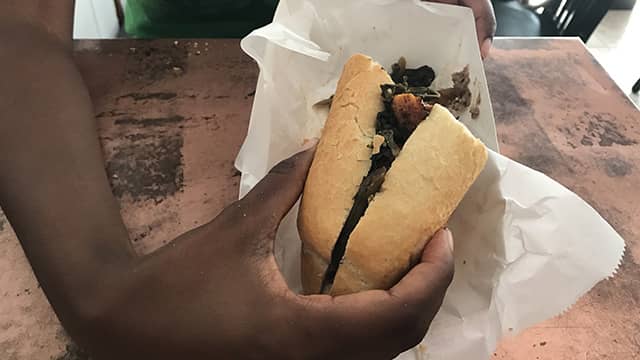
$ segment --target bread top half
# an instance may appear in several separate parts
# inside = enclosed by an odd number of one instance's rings
[[[350,236],[345,254],[332,289],[333,294],[350,293],[370,289],[387,289],[394,285],[419,259],[426,242],[440,229],[445,226],[449,218],[484,167],[487,159],[487,152],[484,144],[473,136],[466,127],[445,108],[436,104],[428,118],[421,123],[409,138],[388,172],[380,190],[371,201],[367,210]]]
[[[335,94],[306,182],[301,204],[298,221],[301,237],[309,249],[316,252],[322,259],[330,259],[332,249],[347,216],[353,204],[353,199],[363,178],[370,168],[372,151],[370,145],[375,134],[376,117],[378,112],[383,111],[383,105],[380,99],[380,85],[393,82],[386,71],[371,59],[363,55],[355,55],[346,63]]]

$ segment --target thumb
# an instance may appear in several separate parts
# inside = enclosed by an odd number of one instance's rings
[[[428,303],[434,299],[434,294],[436,294],[435,298],[444,297],[445,292],[452,280],[454,271],[453,244],[453,238],[450,230],[446,228],[437,232],[429,241],[426,245],[423,251],[421,262],[409,271],[393,288],[389,290],[391,294],[415,303]]]
[[[470,7],[473,11],[476,22],[476,29],[482,57],[483,59],[487,58],[491,49],[496,29],[496,19],[493,6],[490,0],[460,0],[460,4]]]
[[[315,325],[311,330],[318,332],[312,336],[327,341],[322,345],[328,348],[339,345],[343,348],[361,344],[360,349],[366,349],[377,357],[392,358],[401,352],[413,347],[422,340],[441,305],[448,287],[452,280],[454,270],[452,234],[447,228],[435,234],[424,248],[421,262],[409,271],[401,281],[388,291],[369,291],[332,298],[326,295],[317,295],[304,297],[304,316]]]
[[[313,140],[304,145],[306,149],[289,158],[282,161],[275,166],[270,171],[241,201],[245,203],[245,207],[250,210],[250,215],[255,217],[262,226],[271,230],[275,229],[297,200],[302,192],[309,168],[314,157],[317,140]]]

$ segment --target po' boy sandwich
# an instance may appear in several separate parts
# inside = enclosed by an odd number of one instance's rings
[[[337,295],[372,289],[389,289],[418,261],[427,240],[445,224],[483,168],[487,158],[485,146],[454,116],[470,105],[471,95],[468,88],[468,69],[453,75],[454,87],[437,91],[430,89],[435,73],[427,65],[417,69],[407,69],[404,59],[393,65],[391,75],[369,57],[359,54],[351,57],[344,66],[305,186],[298,218],[298,227],[302,241],[302,277],[304,292],[308,294],[323,293]]]

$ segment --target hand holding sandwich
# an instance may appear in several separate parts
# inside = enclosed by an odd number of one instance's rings
[[[0,159],[0,203],[18,237],[45,294],[69,335],[97,359],[313,358],[387,359],[420,342],[440,306],[453,274],[452,236],[446,229],[421,242],[426,244],[416,265],[387,290],[373,290],[345,296],[297,295],[286,286],[272,252],[275,233],[280,220],[300,195],[313,152],[306,151],[280,164],[244,199],[232,204],[210,223],[186,233],[155,253],[140,257],[133,251],[105,172],[89,94],[71,55],[70,39],[70,27],[58,32],[11,12],[18,7],[30,7],[44,19],[56,19],[50,8],[59,7],[67,20],[72,18],[73,2],[11,1],[0,12],[5,21],[0,22],[0,64],[11,69],[0,89],[0,141]],[[62,84],[65,91],[51,91]]]
[[[122,301],[113,301],[90,326],[80,329],[69,326],[78,339],[89,339],[84,345],[105,358],[136,359],[144,358],[165,359],[183,358],[196,359],[215,358],[256,359],[389,359],[419,343],[424,337],[433,318],[440,307],[453,275],[453,243],[449,230],[439,231],[425,246],[421,261],[396,285],[387,291],[378,290],[343,296],[315,295],[307,296],[297,295],[289,289],[277,266],[273,251],[275,235],[280,222],[300,196],[314,151],[310,149],[280,163],[244,198],[232,204],[211,222],[182,236],[127,272],[127,280],[108,293],[118,294]],[[110,336],[103,336],[107,328]]]
[[[279,223],[301,193],[313,151],[304,152],[280,164],[245,198],[232,204],[212,221],[179,237],[163,248],[147,256],[137,256],[131,246],[105,173],[88,92],[68,50],[45,32],[23,23],[3,23],[8,31],[1,31],[0,65],[14,70],[0,87],[0,116],[17,121],[0,121],[0,153],[12,155],[0,157],[0,203],[23,246],[41,286],[68,334],[96,359],[251,359],[348,358],[388,359],[421,340],[441,303],[453,272],[450,233],[441,231],[427,246],[421,263],[389,291],[372,291],[346,296],[300,296],[289,290],[277,267],[273,252],[274,236]],[[65,84],[65,91],[49,91],[57,84]],[[43,65],[38,61],[45,57],[49,60]]]
[[[399,283],[388,291],[369,291],[352,295],[333,297],[326,295],[300,296],[289,290],[277,266],[273,252],[275,234],[280,222],[299,197],[312,159],[314,150],[310,149],[280,163],[243,199],[230,206],[214,221],[200,230],[202,244],[196,247],[202,255],[210,248],[217,260],[209,266],[205,283],[210,286],[198,285],[204,303],[213,309],[224,309],[208,321],[198,309],[184,310],[198,315],[191,324],[197,324],[210,341],[220,344],[220,350],[232,348],[228,344],[234,344],[239,348],[224,355],[237,356],[242,350],[255,346],[255,356],[259,358],[303,358],[388,359],[421,341],[441,304],[446,290],[453,276],[453,242],[449,230],[442,230],[429,241],[423,252],[421,262],[408,273]],[[218,328],[210,328],[211,323],[226,324]]]

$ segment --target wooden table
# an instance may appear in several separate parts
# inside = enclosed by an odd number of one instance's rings
[[[640,113],[618,88],[580,42],[572,39],[499,39],[486,68],[503,153],[558,180],[592,204],[627,240],[628,249],[617,276],[598,285],[566,313],[503,342],[493,357],[501,359],[640,359],[640,204]],[[183,232],[213,217],[237,196],[239,175],[232,164],[246,133],[258,70],[254,63],[240,51],[237,40],[159,41],[82,41],[76,43],[77,58],[94,100],[105,156],[105,166],[110,176],[114,193],[122,203],[122,213],[137,251],[147,254]],[[68,341],[37,284],[15,236],[4,218],[0,216],[0,359],[74,359],[83,357]]]

